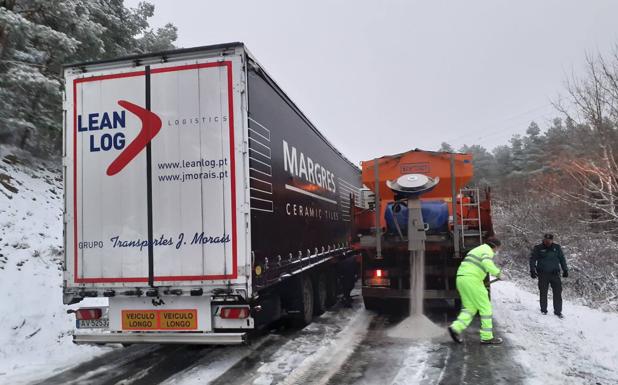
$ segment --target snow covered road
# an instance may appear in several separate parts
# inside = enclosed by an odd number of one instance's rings
[[[618,384],[616,337],[610,326],[618,325],[617,316],[566,303],[565,310],[570,317],[564,320],[539,314],[536,295],[508,282],[501,282],[494,286],[496,329],[506,340],[503,346],[481,346],[478,342],[478,320],[465,335],[464,345],[456,345],[446,336],[424,341],[388,337],[388,330],[402,320],[401,316],[380,315],[366,311],[357,296],[352,309],[336,307],[315,319],[312,324],[300,330],[282,328],[254,338],[251,345],[230,347],[140,346],[116,349],[112,352],[40,382],[40,384],[147,384],[162,383],[168,385],[223,384],[239,385],[298,384],[507,384],[511,385],[524,384]],[[443,327],[446,323],[444,313],[432,313],[434,320]]]
[[[483,347],[478,344],[477,334],[463,345],[455,345],[445,336],[429,341],[389,338],[386,331],[401,320],[401,316],[378,315],[364,310],[358,296],[352,309],[336,307],[315,320],[312,324],[301,330],[281,329],[255,339],[250,346],[224,347],[135,346],[115,351],[40,382],[42,384],[146,384],[163,383],[169,385],[216,384],[426,384],[492,384],[507,382],[515,385],[523,382],[524,376],[521,368],[510,357],[513,348],[510,344],[500,347]]]

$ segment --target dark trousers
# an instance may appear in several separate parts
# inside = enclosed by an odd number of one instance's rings
[[[349,257],[339,265],[339,272],[342,286],[343,294],[345,298],[349,298],[351,292],[355,285],[357,279],[356,275],[358,268],[355,257]]]
[[[546,312],[547,310],[547,301],[548,289],[551,284],[553,298],[554,314],[561,314],[562,310],[562,299],[561,295],[562,289],[561,280],[559,272],[557,273],[553,273],[539,272],[538,282],[540,293],[540,303],[541,311]]]

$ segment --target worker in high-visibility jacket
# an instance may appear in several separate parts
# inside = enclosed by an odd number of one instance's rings
[[[498,239],[492,238],[485,243],[471,250],[462,261],[457,271],[456,286],[462,300],[462,308],[457,318],[447,329],[455,342],[462,343],[461,333],[469,326],[475,315],[479,313],[481,323],[480,336],[482,344],[502,344],[502,339],[493,336],[492,308],[487,289],[484,284],[484,280],[488,273],[500,279],[501,271],[493,262],[493,258],[501,243]]]

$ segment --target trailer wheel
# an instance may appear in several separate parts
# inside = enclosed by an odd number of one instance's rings
[[[314,306],[314,314],[319,315],[323,314],[327,308],[328,286],[327,278],[325,273],[319,273],[317,276],[316,282]]]
[[[312,282],[309,276],[305,276],[302,280],[301,301],[301,312],[295,320],[298,326],[304,326],[309,324],[312,320],[314,312],[314,291]]]

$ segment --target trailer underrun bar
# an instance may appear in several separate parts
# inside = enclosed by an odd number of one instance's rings
[[[247,339],[247,333],[100,333],[96,334],[78,334],[73,336],[73,342],[76,344],[106,344],[110,343],[131,344],[147,343],[166,344],[181,344],[204,345],[237,345],[245,343]]]

